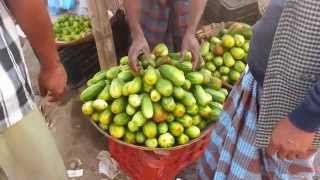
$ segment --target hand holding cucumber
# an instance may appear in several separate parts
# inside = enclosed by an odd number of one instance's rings
[[[138,57],[140,54],[144,54],[147,56],[149,56],[150,52],[150,49],[148,43],[143,35],[141,35],[134,38],[131,46],[129,50],[128,56],[129,58],[129,64],[132,69],[134,73],[139,74],[140,70]]]
[[[200,51],[200,46],[197,39],[194,34],[191,33],[187,31],[184,36],[182,43],[182,51],[184,55],[187,51],[190,51],[192,54],[192,60],[193,70],[195,70],[199,68],[202,62],[202,58],[199,51]]]

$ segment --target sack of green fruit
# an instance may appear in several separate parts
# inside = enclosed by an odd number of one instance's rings
[[[195,141],[209,128],[215,123],[223,109],[223,104],[229,92],[222,87],[222,81],[218,78],[213,76],[212,72],[204,67],[196,71],[192,71],[191,52],[182,57],[179,53],[169,52],[165,44],[160,44],[155,47],[150,58],[141,57],[140,62],[142,69],[141,75],[134,75],[131,71],[128,65],[128,57],[124,57],[120,59],[120,65],[112,67],[106,70],[102,70],[94,75],[87,83],[87,87],[81,93],[80,98],[83,102],[82,109],[83,114],[89,117],[94,124],[102,131],[110,137],[131,145],[150,148],[172,148],[175,146],[182,146]]]
[[[205,62],[205,68],[211,72],[213,76],[219,78],[225,83],[230,84],[229,88],[234,84],[240,79],[241,75],[245,71],[247,64],[247,54],[249,50],[250,42],[252,35],[252,29],[249,25],[241,23],[222,23],[218,24],[213,24],[204,30],[200,30],[198,33],[198,37],[201,42],[201,54]],[[217,29],[210,30],[210,28],[217,28],[221,31],[217,31]]]

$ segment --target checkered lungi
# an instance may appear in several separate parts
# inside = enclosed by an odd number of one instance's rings
[[[229,97],[225,103],[224,110],[216,127],[211,136],[211,140],[200,161],[197,168],[197,172],[200,179],[205,180],[213,179],[216,180],[235,180],[244,179],[249,180],[270,179],[274,180],[311,179],[319,169],[315,168],[314,163],[316,153],[308,159],[303,159],[291,161],[278,159],[276,155],[272,157],[268,156],[265,151],[254,146],[256,131],[256,127],[258,107],[258,90],[257,83],[249,71],[243,76],[241,81],[235,86],[231,92]]]

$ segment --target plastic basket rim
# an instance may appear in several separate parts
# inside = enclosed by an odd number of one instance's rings
[[[215,124],[217,123],[213,122],[208,126],[205,129],[198,138],[193,139],[186,144],[174,146],[170,148],[153,148],[142,146],[137,145],[133,144],[129,144],[119,139],[113,137],[104,131],[94,122],[90,119],[89,118],[90,123],[101,133],[106,137],[118,143],[132,148],[137,149],[148,151],[171,151],[175,150],[182,149],[191,145],[197,142],[210,133],[215,126]]]

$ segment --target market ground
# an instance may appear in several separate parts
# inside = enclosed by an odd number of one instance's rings
[[[62,104],[57,105],[55,104],[48,104],[45,100],[38,98],[38,104],[41,105],[46,118],[47,123],[55,139],[59,149],[62,155],[67,169],[75,168],[84,170],[84,175],[79,178],[70,178],[73,180],[109,180],[106,176],[99,173],[98,168],[99,160],[96,158],[99,152],[107,150],[107,144],[106,140],[90,123],[81,113],[81,104],[79,100],[79,95],[80,89],[74,90],[68,89]],[[39,63],[27,42],[24,46],[24,50],[28,67],[35,93],[38,94],[37,76],[39,71]],[[185,180],[192,180],[196,179],[194,166],[190,166],[183,171],[179,177]],[[128,179],[124,173],[120,173],[115,179],[120,180],[124,180]]]

